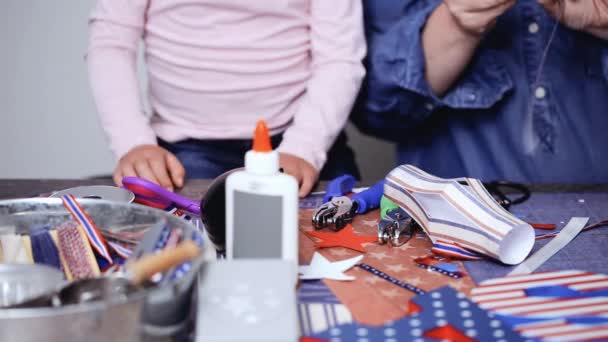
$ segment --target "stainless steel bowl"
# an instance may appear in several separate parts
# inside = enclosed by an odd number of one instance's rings
[[[170,336],[183,330],[189,317],[192,292],[192,285],[197,269],[193,266],[190,272],[173,283],[134,293],[122,299],[79,304],[56,308],[16,309],[0,309],[0,341],[85,341],[124,341],[139,340],[148,336]],[[80,203],[98,227],[118,232],[122,230],[145,229],[164,218],[175,229],[181,229],[185,236],[191,236],[196,228],[186,221],[159,210],[144,206],[93,199],[81,199]],[[31,230],[43,227],[55,227],[71,218],[60,199],[52,198],[32,198],[0,201],[0,234],[10,233],[29,234]]]
[[[16,304],[33,297],[46,293],[55,289],[62,285],[65,281],[62,272],[50,266],[38,264],[0,264],[0,308]]]

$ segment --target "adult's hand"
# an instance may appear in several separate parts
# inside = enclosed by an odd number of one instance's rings
[[[573,29],[588,32],[604,39],[608,39],[608,0],[538,0],[539,4],[543,6],[552,16],[558,19],[565,25]]]

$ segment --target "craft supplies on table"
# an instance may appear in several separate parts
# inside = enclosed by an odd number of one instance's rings
[[[135,340],[145,336],[172,336],[184,331],[189,316],[193,281],[198,267],[194,264],[190,271],[169,283],[153,286],[147,290],[111,300],[52,308],[20,309],[0,309],[0,341],[20,339],[25,340]],[[68,270],[72,277],[82,270],[82,253],[76,253],[70,262],[65,251],[74,251],[75,241],[90,246],[88,238],[82,236],[82,229],[70,234],[70,227],[79,226],[60,199],[33,198],[28,199],[0,201],[0,236],[17,236],[31,238],[42,231],[47,232],[58,245],[67,244],[69,249],[58,248],[63,271]],[[149,227],[163,220],[174,230],[179,230],[184,238],[200,241],[200,232],[188,222],[165,212],[138,205],[91,199],[78,199],[77,202],[95,224],[104,239],[131,249],[142,238]],[[94,258],[87,261],[99,265],[109,262],[95,253]],[[62,327],[78,327],[78,329],[56,329]],[[113,262],[118,257],[112,250]],[[61,227],[67,222],[72,222],[69,226]],[[114,328],[118,325],[122,328],[118,331]],[[38,329],[28,329],[34,325]],[[44,243],[50,242],[45,238]]]
[[[572,217],[589,217],[589,227],[605,220],[608,212],[608,193],[586,193],[566,192],[564,193],[533,193],[528,201],[522,204],[514,205],[511,209],[514,215],[527,222],[546,222],[558,224],[555,233],[559,233]],[[596,229],[584,230],[572,241],[538,268],[535,272],[543,272],[567,269],[579,269],[596,273],[608,274],[608,264],[606,250],[608,243],[608,229],[599,225]],[[485,280],[506,276],[513,268],[500,265],[490,260],[464,262],[469,276],[478,284]],[[552,238],[536,240],[532,255],[549,243]],[[536,229],[536,235],[545,235],[548,231]]]
[[[443,285],[449,285],[462,293],[458,295],[466,297],[474,286],[468,271],[477,274],[478,264],[482,270],[487,264],[506,273],[513,268],[470,249],[463,248],[458,244],[444,243],[441,247],[434,243],[432,234],[417,234],[414,230],[410,239],[398,249],[367,242],[359,250],[340,247],[341,243],[334,243],[335,247],[319,245],[320,240],[316,240],[314,227],[306,221],[306,215],[314,211],[307,210],[300,215],[302,265],[307,265],[314,253],[320,253],[331,263],[359,256],[364,258],[356,266],[343,274],[355,278],[349,282],[325,279],[321,281],[335,295],[336,302],[324,302],[323,298],[301,304],[300,318],[303,332],[322,341],[366,339],[370,341],[381,340],[399,341],[420,338],[438,339],[459,336],[461,341],[486,340],[526,340],[543,329],[559,329],[545,326],[551,324],[586,333],[589,337],[600,336],[598,331],[607,330],[608,321],[584,322],[579,319],[545,322],[520,321],[514,322],[487,312],[484,305],[479,309],[485,317],[492,316],[490,329],[485,332],[471,331],[472,325],[480,325],[480,319],[462,320],[457,324],[468,324],[455,330],[442,328],[443,320],[435,315],[435,326],[428,326],[429,333],[424,336],[408,335],[414,327],[396,323],[409,315],[424,292],[431,293]],[[590,215],[589,210],[608,206],[608,194],[573,195],[559,194],[567,199],[566,203],[552,200],[551,207],[530,208],[529,204],[534,203],[537,195],[544,200],[555,194],[532,194],[528,202],[511,205],[514,214],[506,212],[485,190],[479,182],[468,180],[462,187],[474,188],[478,208],[485,208],[508,221],[519,224],[529,233],[533,232],[530,226],[541,229],[552,229],[555,222],[561,229],[572,216],[592,216],[590,222],[594,224],[606,218],[598,211]],[[357,217],[352,221],[352,233],[363,236],[375,231],[380,218],[376,211]],[[545,264],[552,264],[553,269],[561,269],[578,259],[582,265],[589,256],[579,251],[586,249],[579,247],[577,255],[570,254],[564,265],[555,264],[552,260],[562,258],[563,252],[556,253],[539,269],[546,269]],[[587,231],[583,230],[564,250],[568,249],[587,234],[593,235],[596,241],[590,245],[598,247],[607,241],[608,235],[599,233],[601,228]],[[462,261],[449,259],[444,250],[457,250],[456,257],[463,259],[461,254],[470,253],[470,258],[478,261],[466,261],[467,268],[466,272]],[[303,202],[306,207],[311,209],[322,204],[322,194],[315,194]],[[546,241],[534,239],[534,234],[526,234],[527,244],[535,244],[533,251],[537,251]],[[589,260],[591,265],[608,264],[598,248],[594,260]],[[546,230],[537,230],[537,235],[547,235],[547,240],[559,236],[558,232],[547,234]],[[340,235],[327,230],[320,233],[330,240]],[[560,216],[536,215],[545,211],[551,212],[562,211]],[[571,203],[577,203],[576,207],[586,207],[581,211],[573,211]],[[525,252],[521,259],[527,256],[533,260],[534,253]],[[552,222],[544,225],[530,224],[525,222]],[[587,200],[573,201],[574,195]],[[460,205],[466,201],[453,201]],[[525,329],[521,324],[530,324]],[[415,331],[424,334],[425,330]],[[527,211],[518,210],[525,207]]]

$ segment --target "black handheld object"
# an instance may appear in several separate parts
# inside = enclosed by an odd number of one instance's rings
[[[227,177],[232,173],[244,168],[239,168],[237,169],[229,170],[214,179],[208,188],[206,193],[203,197],[200,204],[201,213],[201,217],[208,235],[211,241],[219,252],[222,253],[225,251],[226,236],[226,222],[225,191],[225,185]]]

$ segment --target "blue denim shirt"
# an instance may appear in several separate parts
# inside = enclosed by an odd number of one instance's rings
[[[442,1],[438,0],[364,0],[369,54],[367,59],[368,75],[352,119],[363,131],[398,142],[399,163],[411,163],[441,177],[469,176],[486,180],[503,179],[525,182],[608,182],[608,43],[588,34],[559,26],[537,88],[533,88],[542,53],[555,22],[534,0],[521,0],[511,9],[500,17],[494,29],[486,35],[467,69],[444,97],[439,98],[432,93],[425,79],[425,63],[421,42],[421,31],[428,17]]]

